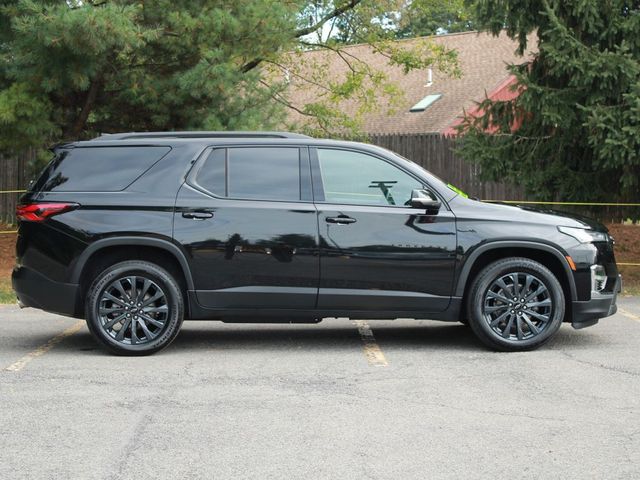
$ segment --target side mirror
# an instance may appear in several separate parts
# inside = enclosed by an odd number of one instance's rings
[[[437,213],[441,207],[441,203],[430,191],[422,189],[416,189],[412,190],[410,203],[413,208],[418,208],[428,210]]]

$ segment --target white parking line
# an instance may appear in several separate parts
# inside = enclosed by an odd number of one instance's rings
[[[624,316],[625,316],[633,320],[640,322],[640,317],[619,307],[618,308],[618,312]]]
[[[43,355],[63,340],[77,332],[84,326],[86,322],[82,320],[80,320],[56,336],[51,339],[46,343],[40,346],[9,366],[4,369],[7,371],[11,371],[16,372],[22,370],[29,362],[38,357]]]
[[[364,345],[363,346],[364,353],[367,360],[370,365],[378,367],[385,367],[389,365],[383,353],[377,343],[369,324],[363,320],[356,320],[355,322]]]

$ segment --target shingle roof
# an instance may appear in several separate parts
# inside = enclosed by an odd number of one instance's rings
[[[403,72],[402,67],[391,65],[384,55],[374,52],[371,46],[365,44],[346,47],[346,53],[366,62],[376,70],[384,71],[388,79],[400,87],[404,98],[389,112],[385,106],[363,116],[363,131],[371,134],[441,132],[454,123],[464,110],[468,110],[502,84],[509,76],[506,65],[512,63],[519,64],[527,61],[530,55],[523,57],[516,55],[517,44],[503,33],[497,37],[485,32],[466,32],[432,37],[432,41],[449,49],[455,49],[458,53],[458,63],[462,73],[461,78],[452,78],[434,68],[432,70],[433,85],[427,86],[427,69],[415,70],[407,74]],[[299,108],[310,102],[315,102],[322,89],[292,76],[288,98],[290,103]],[[302,53],[303,60],[321,58],[326,64],[329,77],[342,78],[348,70],[347,64],[334,52],[322,50]],[[409,112],[410,108],[426,96],[441,93],[441,98],[421,112]],[[340,110],[350,115],[355,113],[358,105],[353,100],[340,103]],[[425,38],[398,41],[397,45],[411,47]],[[299,113],[291,111],[289,120],[295,122],[305,120]],[[535,34],[531,35],[529,45],[530,50],[535,47]],[[313,61],[306,64],[312,65]]]

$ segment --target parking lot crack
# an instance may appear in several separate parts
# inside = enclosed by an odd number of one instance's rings
[[[124,446],[122,453],[118,457],[119,459],[114,473],[107,477],[110,480],[118,480],[124,478],[125,473],[129,467],[132,459],[136,454],[138,445],[142,444],[142,439],[152,421],[152,417],[147,414],[141,416],[134,427],[131,437]]]
[[[599,369],[621,373],[629,375],[636,377],[640,377],[640,372],[636,372],[632,371],[626,369],[595,362],[576,358],[575,356],[567,352],[561,352],[564,356],[577,363],[591,366]]]

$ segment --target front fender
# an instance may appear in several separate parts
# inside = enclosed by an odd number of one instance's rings
[[[507,241],[495,241],[486,243],[475,248],[465,261],[461,269],[456,285],[455,296],[463,297],[469,276],[475,262],[484,254],[497,249],[516,248],[543,251],[551,254],[558,259],[563,268],[568,284],[570,288],[571,300],[577,300],[577,294],[575,281],[570,268],[566,259],[566,253],[557,248],[547,244],[537,242],[513,240]]]

